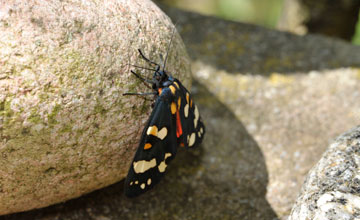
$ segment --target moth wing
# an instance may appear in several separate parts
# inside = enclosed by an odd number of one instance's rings
[[[160,181],[164,174],[167,166],[171,160],[175,157],[177,149],[176,126],[176,121],[175,116],[171,114],[170,102],[163,100],[160,95],[156,100],[155,105],[146,126],[145,127],[142,134],[140,143],[131,165],[125,182],[125,186],[124,190],[126,195],[129,197],[137,196],[149,190]]]
[[[205,132],[205,127],[202,121],[198,108],[194,102],[191,95],[185,87],[177,80],[176,81],[179,85],[181,101],[179,112],[180,116],[180,122],[181,120],[183,134],[180,138],[180,143],[183,143],[185,147],[193,147],[198,145],[202,142]]]

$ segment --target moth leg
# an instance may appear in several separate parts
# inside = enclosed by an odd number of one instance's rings
[[[146,96],[151,95],[157,95],[157,92],[148,92],[146,93],[123,93],[123,96],[130,95],[134,95],[139,96],[145,100],[148,101],[154,101],[154,99],[147,99]]]
[[[147,88],[152,89],[152,88],[148,83],[152,84],[153,82],[152,80],[146,79],[141,76],[137,73],[132,70],[131,69],[131,73],[135,75],[136,77],[142,81]]]
[[[128,65],[142,69],[154,71],[156,71],[156,69],[149,68],[135,65],[133,64],[128,64]]]
[[[145,93],[123,93],[123,96],[127,95],[131,95],[144,96],[153,95],[157,95],[157,92],[147,92]]]
[[[157,65],[156,66],[158,71],[160,69],[160,65],[155,62],[154,62],[150,60],[145,56],[141,50],[142,49],[138,49],[139,52],[142,58],[143,59],[147,62],[151,64]]]

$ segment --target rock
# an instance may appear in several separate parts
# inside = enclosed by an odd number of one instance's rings
[[[274,219],[276,216],[265,197],[268,176],[263,155],[255,141],[251,137],[238,119],[202,85],[194,84],[193,89],[194,99],[199,108],[201,116],[205,119],[206,133],[202,144],[196,148],[187,150],[181,148],[177,153],[176,157],[167,169],[168,172],[160,183],[146,193],[133,199],[126,198],[123,194],[123,181],[114,185],[74,200],[40,210],[6,216],[5,220],[23,220],[34,219],[38,220],[55,219],[69,220],[77,219],[81,220],[92,219],[225,219],[243,219],[247,220],[260,219]]]
[[[140,48],[152,59],[159,61],[159,53],[164,54],[169,43],[173,27],[168,17],[150,1],[141,0],[105,1],[32,1],[10,0],[0,2],[0,187],[0,214],[4,214],[38,208],[70,199],[111,184],[124,178],[136,148],[141,130],[151,110],[150,103],[134,96],[121,96],[125,92],[145,91],[146,87],[130,73],[129,63],[145,66],[136,49]],[[190,82],[189,76],[190,70],[189,61],[180,38],[176,35],[173,42],[167,69],[189,86]],[[140,71],[148,74],[152,76],[149,71]]]
[[[35,219],[39,220],[56,219],[210,219],[284,219],[289,215],[307,172],[319,159],[331,139],[356,125],[360,114],[360,104],[359,100],[360,82],[359,69],[354,67],[360,66],[360,48],[340,41],[311,35],[303,37],[251,25],[232,22],[173,9],[164,8],[165,12],[174,19],[193,60],[194,75],[200,84],[195,84],[192,91],[207,129],[203,144],[192,151],[181,150],[169,167],[169,171],[159,185],[144,195],[134,199],[126,199],[123,195],[122,182],[71,201],[39,210],[7,216],[3,219]]]
[[[162,6],[162,8],[173,20],[177,20],[177,27],[187,47],[190,57],[195,61],[199,61],[217,68],[232,74],[246,74],[268,76],[275,72],[290,75],[297,73],[307,73],[313,71],[335,69],[343,67],[360,67],[360,56],[354,56],[360,52],[360,47],[348,43],[343,41],[319,35],[311,35],[301,36],[275,30],[268,29],[258,26],[225,20],[207,16],[202,16],[198,14]]]
[[[178,19],[178,28],[188,48],[189,54],[193,60],[192,70],[193,76],[232,111],[236,117],[244,126],[257,143],[264,154],[267,169],[269,173],[269,180],[266,197],[280,219],[286,219],[290,212],[308,172],[320,158],[330,141],[340,134],[357,125],[360,117],[360,55],[360,47],[330,38],[313,35],[300,36],[247,24],[238,23],[169,8],[163,7],[164,11],[173,19]]]
[[[302,189],[301,193],[292,210],[289,220],[309,219],[320,220],[341,219],[348,220],[360,218],[360,166],[360,126],[353,129],[337,138],[334,143],[330,145],[318,163],[310,171]]]

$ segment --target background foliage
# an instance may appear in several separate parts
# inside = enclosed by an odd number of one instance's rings
[[[283,0],[266,0],[268,1],[260,0],[199,0],[195,1],[191,0],[160,0],[161,2],[184,9],[198,12],[204,14],[211,15],[219,17],[226,19],[256,24],[271,28],[276,28],[277,22],[280,16],[283,4]],[[357,25],[357,30],[352,42],[355,44],[360,45],[360,21]]]

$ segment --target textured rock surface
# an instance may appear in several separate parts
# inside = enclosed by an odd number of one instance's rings
[[[202,16],[195,13],[186,12],[176,9],[163,7],[164,11],[175,21],[176,19],[178,29],[186,45],[191,58],[232,74],[247,74],[268,76],[275,72],[286,74],[305,73],[316,70],[322,70],[346,67],[360,67],[360,56],[356,56],[360,52],[360,47],[338,40],[331,38],[315,35],[300,36],[288,33],[268,29],[258,26],[223,20],[212,17]]]
[[[360,47],[349,44],[329,38],[311,35],[303,37],[260,27],[227,21],[172,9],[164,9],[171,18],[179,20],[178,27],[193,61],[193,74],[212,93],[232,111],[256,141],[264,154],[269,177],[269,183],[267,189],[267,199],[280,219],[286,219],[297,197],[306,175],[311,168],[320,158],[331,140],[340,134],[359,124],[360,114],[360,55]]]
[[[81,198],[58,205],[26,213],[5,216],[3,220],[23,220],[34,219],[38,220],[59,219],[65,220],[110,219],[240,219],[250,220],[259,219],[274,219],[276,216],[265,197],[268,178],[263,155],[257,144],[248,133],[239,120],[202,85],[194,85],[193,90],[194,98],[202,116],[206,120],[205,124],[207,131],[203,144],[196,149],[188,150],[180,149],[175,159],[170,165],[167,173],[162,181],[150,191],[137,198],[129,199],[123,195],[123,181],[107,188],[95,192]]]
[[[236,23],[184,12],[173,9],[166,9],[167,14],[178,22],[178,27],[194,61],[194,72],[201,84],[192,89],[208,130],[201,147],[192,151],[180,151],[176,158],[169,167],[169,172],[161,183],[151,191],[138,198],[129,200],[122,196],[122,182],[66,203],[30,212],[5,216],[3,219],[35,219],[39,220],[58,219],[249,219],[276,219],[276,215],[284,220],[289,213],[307,172],[319,159],[330,141],[339,134],[355,126],[360,115],[359,90],[359,70],[348,66],[360,66],[360,48],[342,42],[316,36],[301,37],[250,25]]]
[[[173,27],[168,18],[150,1],[139,0],[83,1],[40,1],[0,0],[0,190],[0,214],[37,208],[76,197],[120,180],[125,176],[131,159],[137,145],[139,135],[151,109],[149,103],[136,97],[122,96],[125,91],[140,91],[146,88],[129,73],[128,63],[145,65],[138,56],[137,49],[142,48],[145,53],[159,61],[158,53],[164,53],[168,44]],[[174,41],[171,57],[168,63],[168,70],[183,74],[179,78],[190,74],[189,61],[180,38],[176,36]],[[184,85],[189,85],[189,76],[184,81]],[[180,69],[184,71],[173,71]]]
[[[289,220],[311,219],[318,220],[345,219],[343,220],[360,219],[360,130],[360,126],[342,135],[330,146],[316,165],[310,172],[302,189],[301,194],[292,210]]]

